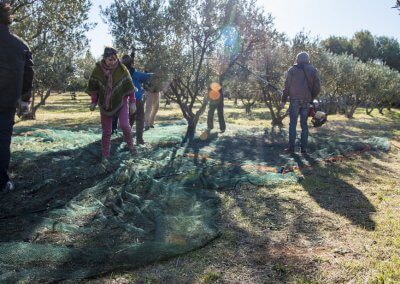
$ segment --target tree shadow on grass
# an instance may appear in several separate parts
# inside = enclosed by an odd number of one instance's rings
[[[342,175],[347,176],[352,171],[347,168],[340,168],[333,164],[327,164],[326,167],[322,167],[321,162],[317,161],[308,155],[304,155],[305,161],[295,154],[294,157],[304,178],[300,183],[308,193],[318,204],[322,208],[339,215],[349,220],[352,224],[370,231],[375,230],[376,225],[370,216],[377,211],[362,191],[340,178]]]
[[[239,188],[237,193],[233,192],[229,194],[234,198],[236,205],[240,210],[244,223],[242,224],[237,220],[225,217],[223,223],[235,236],[230,248],[242,257],[235,259],[238,263],[242,262],[248,270],[253,271],[254,277],[250,282],[265,283],[289,282],[298,277],[307,279],[310,271],[316,272],[320,268],[313,258],[319,253],[312,251],[321,245],[320,222],[309,209],[301,202],[297,200],[280,196],[274,193],[273,186],[268,186],[263,195],[253,193],[260,189]],[[324,221],[329,223],[329,219]],[[308,246],[303,243],[308,242]]]
[[[253,162],[256,167],[259,164],[268,165],[272,167],[278,168],[283,165],[290,163],[298,166],[301,171],[304,171],[305,178],[301,183],[310,196],[318,203],[320,207],[344,217],[350,221],[355,225],[362,227],[368,230],[375,230],[375,223],[371,218],[371,214],[376,211],[374,207],[365,196],[363,192],[343,180],[342,176],[350,176],[356,172],[352,169],[347,167],[345,168],[336,167],[334,163],[325,168],[321,166],[324,162],[320,158],[328,158],[331,156],[314,158],[310,155],[306,155],[303,159],[297,154],[291,156],[284,153],[283,150],[284,144],[278,142],[283,141],[280,135],[275,133],[270,141],[266,143],[265,135],[261,137],[251,136],[244,136],[222,137],[213,142],[216,144],[213,152],[209,154],[209,158],[218,162],[222,173],[226,176],[236,176],[243,172],[242,167],[245,163]],[[320,145],[326,144],[326,137],[317,136],[310,147],[311,151],[316,151]],[[197,143],[195,150],[196,154],[201,153],[201,149],[209,144]],[[357,141],[347,144],[354,147],[358,147]],[[309,170],[309,165],[311,165],[313,175],[307,175]],[[346,146],[346,143],[340,141],[340,147]]]
[[[264,270],[264,275],[250,280],[262,282],[289,281],[293,280],[296,275],[301,279],[313,279],[308,273],[317,271],[319,266],[314,260],[314,255],[318,260],[318,249],[324,250],[321,238],[318,231],[324,228],[328,230],[336,228],[336,224],[330,218],[320,217],[315,214],[302,203],[296,200],[284,198],[274,194],[243,197],[249,189],[240,187],[230,189],[229,195],[240,210],[232,214],[240,216],[245,223],[238,226],[237,221],[225,217],[221,222],[236,235],[231,244],[237,254],[246,256],[246,269],[254,271],[254,275],[259,275],[259,269]],[[285,136],[278,131],[269,133],[263,137],[220,137],[216,142],[216,150],[210,156],[218,162],[225,176],[243,175],[247,174],[240,165],[245,160],[276,164],[283,163],[292,157],[305,177],[300,183],[308,194],[322,208],[345,218],[354,225],[369,231],[374,230],[376,225],[371,216],[376,210],[361,190],[346,182],[343,178],[355,174],[353,169],[339,166],[334,163],[324,167],[325,162],[313,159],[310,155],[303,157],[296,155],[289,157],[283,153]],[[282,231],[288,236],[285,242],[272,243],[268,232]],[[296,243],[296,238],[300,236],[313,244],[315,251]],[[317,151],[319,143],[324,143],[324,136],[320,140],[317,136],[311,148]],[[245,229],[248,225],[257,231],[264,232],[260,240],[260,235]],[[273,192],[275,186],[267,185],[267,190]],[[198,144],[197,152],[201,152],[202,147]],[[265,142],[265,138],[269,138],[269,142]],[[268,210],[259,211],[263,207]]]
[[[234,267],[241,267],[247,271],[251,271],[252,277],[242,281],[261,282],[289,281],[295,275],[306,275],[303,267],[316,271],[318,266],[311,257],[305,257],[306,249],[302,248],[296,249],[297,244],[297,238],[301,237],[306,239],[311,243],[317,244],[320,240],[317,228],[318,224],[309,219],[310,211],[298,201],[280,197],[273,192],[273,186],[267,188],[268,194],[256,195],[257,187],[249,184],[238,184],[226,182],[219,188],[213,187],[209,189],[223,193],[231,198],[230,207],[219,220],[218,225],[222,233],[221,238],[213,242],[207,247],[198,252],[194,252],[181,257],[180,262],[186,264],[175,274],[176,265],[153,264],[149,270],[157,270],[156,274],[144,272],[158,282],[163,282],[166,278],[171,282],[195,282],[208,272],[210,263],[204,259],[213,259],[213,267],[224,273]],[[198,175],[212,180],[218,177],[224,177],[228,182],[230,178],[247,174],[239,165],[230,165],[225,167],[211,166],[199,157],[198,162],[194,162],[195,157],[190,158],[198,167]],[[290,237],[281,242],[271,240],[271,234],[279,232]],[[181,277],[186,271],[190,272],[188,277]],[[232,257],[226,258],[230,253],[234,253]],[[196,186],[204,186],[201,181]],[[188,186],[196,181],[190,180]],[[136,276],[140,274],[135,270]],[[174,264],[175,260],[169,263]],[[193,264],[196,268],[191,268]]]
[[[327,122],[327,125],[330,125],[330,127],[322,127],[318,128],[315,132],[323,135],[331,135],[336,133],[339,135],[345,135],[348,137],[358,137],[369,138],[372,136],[377,136],[391,138],[392,136],[391,130],[398,128],[398,122],[394,118],[390,118],[384,125],[378,121],[367,121],[369,122],[355,120]]]

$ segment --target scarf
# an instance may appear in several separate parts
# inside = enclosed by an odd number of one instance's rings
[[[107,110],[111,109],[110,108],[110,103],[112,94],[113,80],[112,76],[114,71],[120,63],[118,59],[112,66],[108,66],[106,65],[104,60],[102,60],[101,63],[101,69],[105,76],[107,80],[106,86],[106,90],[105,103],[104,108]]]

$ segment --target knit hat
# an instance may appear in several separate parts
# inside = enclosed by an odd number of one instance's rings
[[[103,55],[103,58],[105,58],[109,57],[113,55],[117,55],[118,53],[118,52],[115,48],[111,47],[105,47]]]
[[[299,52],[301,53],[297,54],[296,59],[296,63],[299,64],[310,63],[310,59],[308,53],[306,52]]]
[[[121,61],[124,65],[129,66],[133,63],[133,58],[130,56],[126,54],[124,56],[123,54]]]

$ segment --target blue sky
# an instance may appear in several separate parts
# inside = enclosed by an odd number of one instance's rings
[[[103,52],[105,46],[112,45],[112,37],[109,33],[109,30],[107,26],[103,21],[100,15],[100,10],[99,8],[100,4],[103,8],[114,2],[113,0],[92,0],[93,4],[89,16],[89,21],[93,23],[97,23],[97,26],[92,30],[87,33],[87,35],[90,41],[90,49],[92,53],[96,58],[100,56]]]
[[[289,37],[293,37],[296,33],[303,30],[310,33],[311,36],[318,36],[322,39],[332,35],[350,37],[356,32],[362,30],[368,30],[374,35],[383,35],[393,37],[400,41],[400,18],[399,11],[391,8],[394,4],[396,0],[258,0],[259,5],[265,8],[275,19],[275,26],[278,31],[286,33]],[[89,21],[98,23],[96,28],[87,34],[91,42],[90,49],[96,58],[101,55],[105,45],[112,45],[112,38],[109,33],[107,25],[101,20],[99,6],[106,6],[113,2],[113,0],[92,0],[93,4]]]

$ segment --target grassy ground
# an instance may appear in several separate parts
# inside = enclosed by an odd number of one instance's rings
[[[383,117],[377,113],[367,116],[360,110],[352,121],[340,116],[329,116],[329,123],[322,128],[311,130],[312,135],[367,137],[371,135],[389,137],[393,143],[389,153],[369,152],[340,161],[317,163],[311,168],[302,169],[303,180],[295,184],[279,184],[268,188],[248,185],[218,192],[221,202],[219,227],[222,233],[220,237],[202,249],[165,261],[131,271],[117,272],[87,281],[95,283],[303,283],[400,283],[400,182],[398,178],[400,174],[400,115],[400,111],[386,112]],[[69,129],[97,128],[99,124],[99,113],[86,110],[89,98],[81,94],[75,102],[67,95],[52,96],[46,105],[37,112],[37,121],[17,121],[16,129],[24,126],[55,127]],[[270,127],[267,110],[261,107],[255,109],[252,117],[245,116],[244,109],[238,108],[229,101],[225,104],[227,122],[237,124]],[[162,106],[158,118],[159,123],[166,124],[181,118],[180,110],[174,106]],[[13,174],[17,179],[21,174],[16,165],[12,164]]]

